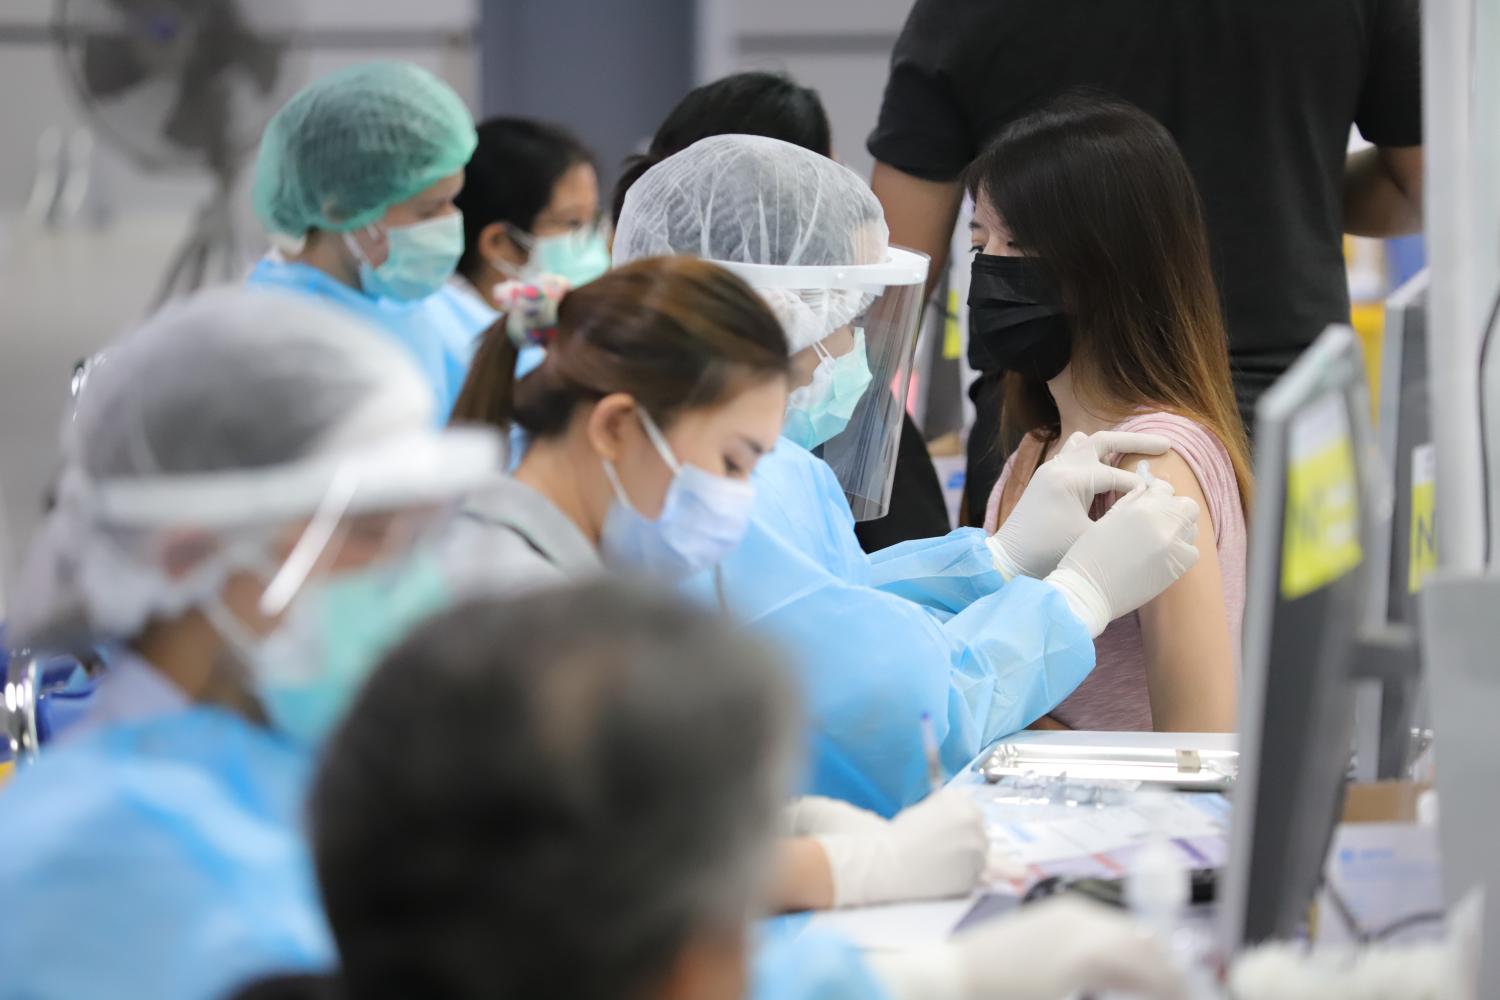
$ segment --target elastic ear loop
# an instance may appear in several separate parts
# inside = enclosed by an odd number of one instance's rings
[[[633,410],[649,439],[660,457],[675,477],[681,473],[681,467],[672,452],[664,436],[648,413],[637,404]],[[640,514],[625,491],[612,461],[608,459],[601,459],[602,466],[617,500],[634,513]]]
[[[357,242],[354,238],[353,231],[343,233],[343,237],[346,247],[355,255],[356,259],[368,266],[374,267]],[[373,239],[377,241],[383,237],[382,231],[378,225],[373,222],[361,228]]]
[[[643,409],[637,406],[635,411],[649,439],[662,459],[674,476],[681,472],[681,466],[673,453],[664,435],[649,414]]]

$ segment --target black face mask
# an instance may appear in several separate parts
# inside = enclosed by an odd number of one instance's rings
[[[983,374],[1011,371],[1045,382],[1057,377],[1067,366],[1071,355],[1071,336],[1069,324],[1057,304],[1058,295],[1036,258],[999,256],[980,253],[973,255],[969,296],[969,333],[968,360],[970,367]]]

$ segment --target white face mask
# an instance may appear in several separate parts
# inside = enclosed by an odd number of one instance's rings
[[[653,521],[638,512],[627,497],[612,462],[604,459],[603,466],[615,495],[603,526],[601,548],[605,561],[614,567],[634,570],[667,582],[675,582],[717,565],[737,548],[748,528],[755,496],[752,484],[714,475],[694,466],[680,464],[670,450],[664,437],[648,414],[638,408],[636,412],[653,446],[674,475],[660,515]]]

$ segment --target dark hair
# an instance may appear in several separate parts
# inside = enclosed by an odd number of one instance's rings
[[[786,75],[766,72],[745,72],[730,75],[692,90],[668,115],[654,136],[645,154],[627,158],[613,193],[612,219],[617,225],[627,191],[639,177],[657,163],[707,137],[726,134],[750,134],[780,139],[827,157],[832,153],[829,119],[817,91],[797,84]]]
[[[457,269],[466,276],[476,275],[480,264],[478,244],[482,230],[495,222],[508,223],[530,233],[538,216],[551,201],[556,184],[568,170],[580,164],[594,164],[594,156],[571,133],[557,125],[531,119],[502,117],[489,119],[477,127],[478,143],[466,169],[465,185],[454,202],[464,215],[465,248]]]
[[[289,974],[273,976],[253,981],[233,994],[233,1000],[353,1000],[341,992],[338,977],[330,974]]]
[[[452,414],[453,423],[483,423],[505,428],[513,422],[537,438],[563,432],[577,407],[616,392],[630,393],[664,429],[684,410],[714,405],[742,389],[746,383],[786,376],[789,364],[787,344],[781,325],[758,294],[736,276],[714,264],[690,257],[662,257],[637,260],[567,293],[558,308],[558,325],[542,364],[521,380],[513,378],[517,353],[502,316],[485,332]]]
[[[1213,276],[1205,224],[1194,181],[1170,133],[1152,117],[1128,103],[1075,91],[1012,123],[968,168],[969,193],[988,202],[1023,251],[1038,258],[1059,291],[1073,337],[1072,381],[1081,398],[1103,413],[1123,417],[1143,406],[1191,418],[1214,433],[1230,455],[1244,503],[1249,504],[1251,485],[1247,442],[1235,401],[1228,360],[1227,338]],[[1050,441],[1060,432],[1058,411],[1044,383],[1009,372],[1005,385],[1004,421],[1007,435],[1033,432]]]
[[[794,714],[786,680],[766,646],[729,623],[649,588],[615,582],[541,592],[511,602],[488,600],[460,607],[420,627],[376,670],[328,746],[311,794],[311,827],[317,873],[350,997],[584,997],[602,1000],[639,996],[699,931],[742,931],[766,868],[780,797],[785,795]]]

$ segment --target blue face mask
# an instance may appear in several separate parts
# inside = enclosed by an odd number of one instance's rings
[[[819,344],[813,345],[820,357],[811,382],[792,391],[789,396],[787,414],[781,435],[810,451],[845,430],[856,406],[874,380],[867,359],[864,331],[856,327],[853,348],[841,357],[834,358]]]
[[[359,260],[361,288],[370,296],[404,302],[423,299],[438,291],[454,273],[464,248],[463,214],[455,211],[419,223],[386,229],[388,256],[379,267],[371,266],[352,237],[346,234],[347,244]]]
[[[648,414],[638,409],[637,413],[649,439],[674,476],[660,514],[654,521],[639,513],[629,501],[612,462],[604,460],[604,469],[615,495],[602,529],[601,548],[605,561],[613,567],[632,570],[666,582],[676,582],[719,563],[738,547],[748,527],[754,499],[754,487],[749,483],[716,476],[694,466],[678,464],[662,434]]]
[[[396,566],[353,571],[322,581],[308,583],[274,631],[261,639],[251,639],[221,604],[204,609],[250,670],[256,692],[273,727],[303,746],[318,747],[343,716],[362,685],[380,661],[417,623],[452,603],[447,579],[436,562],[427,558],[415,558]]]

